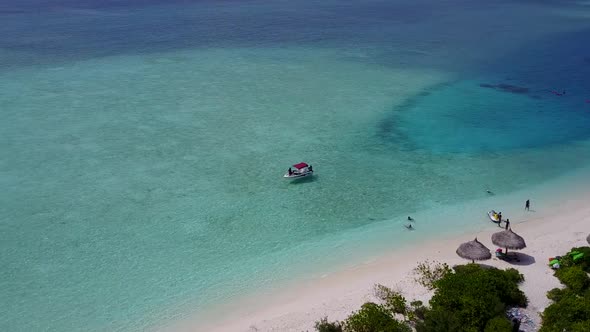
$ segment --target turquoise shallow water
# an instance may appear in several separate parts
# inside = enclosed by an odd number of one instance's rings
[[[91,2],[44,7],[33,13],[26,7],[4,9],[0,54],[2,61],[0,81],[1,128],[0,167],[0,245],[2,249],[0,279],[1,331],[133,330],[202,310],[268,284],[310,276],[357,253],[359,259],[376,249],[423,238],[453,226],[428,220],[429,228],[407,238],[402,226],[405,215],[486,197],[485,188],[501,194],[523,189],[587,164],[590,156],[586,146],[590,117],[588,47],[583,41],[589,22],[576,16],[586,7],[499,3],[485,6],[456,2],[321,2],[288,3],[255,1],[181,4],[96,5]],[[288,166],[301,160],[312,163],[318,174],[311,182],[289,183],[280,178]],[[500,83],[529,89],[518,94],[497,87]],[[551,89],[567,89],[565,96],[552,95]]]

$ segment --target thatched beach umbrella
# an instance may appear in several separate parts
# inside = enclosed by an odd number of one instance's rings
[[[510,229],[496,233],[492,234],[492,243],[496,245],[501,247],[506,248],[506,254],[508,249],[522,249],[526,247],[526,244],[523,238],[515,233]]]
[[[489,249],[475,238],[475,240],[464,243],[460,245],[456,252],[459,256],[466,259],[470,259],[474,264],[474,260],[486,260],[491,258],[491,253]]]

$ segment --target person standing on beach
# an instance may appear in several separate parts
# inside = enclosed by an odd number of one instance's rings
[[[510,223],[509,219],[506,219],[505,229],[508,230],[509,228]]]
[[[530,205],[530,200],[527,199],[525,203],[525,210],[528,211],[529,211]]]

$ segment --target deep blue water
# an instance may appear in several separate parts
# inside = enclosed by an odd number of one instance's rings
[[[510,0],[484,4],[465,1],[446,1],[433,5],[430,1],[422,0],[409,3],[404,1],[369,1],[362,3],[344,3],[337,1],[307,1],[287,4],[283,1],[245,1],[24,1],[14,2],[2,1],[0,8],[4,24],[0,28],[0,47],[6,50],[25,53],[4,61],[2,65],[46,63],[114,55],[169,51],[176,49],[202,47],[275,47],[293,44],[321,47],[365,48],[373,51],[370,58],[364,60],[397,67],[402,64],[393,60],[401,47],[408,48],[418,45],[428,48],[429,55],[417,54],[412,64],[439,67],[443,65],[456,69],[465,67],[465,63],[458,66],[452,55],[470,56],[451,46],[472,44],[485,48],[508,46],[514,40],[528,33],[517,29],[532,30],[542,27],[543,22],[534,20],[519,27],[510,15]],[[519,48],[528,64],[533,52],[550,49],[559,52],[550,45],[543,44],[549,40],[544,38],[538,41],[531,41]],[[565,36],[561,33],[550,37],[550,43],[556,45],[555,40],[576,44],[580,55],[587,52],[587,44]],[[497,18],[497,22],[478,21],[482,14],[502,11],[508,7],[507,15]],[[563,2],[545,1],[546,6],[573,8]],[[497,60],[495,56],[476,66],[494,64]],[[457,14],[474,10],[478,13],[470,17]],[[581,38],[587,31],[581,30],[572,32]],[[473,31],[464,28],[467,24],[472,25]],[[444,54],[437,52],[439,48],[444,49]],[[519,57],[513,54],[509,61]]]

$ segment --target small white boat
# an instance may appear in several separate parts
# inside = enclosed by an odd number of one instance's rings
[[[288,172],[284,174],[284,178],[294,179],[299,178],[307,177],[313,175],[313,170],[312,166],[307,164],[308,163],[301,162],[300,163],[293,165],[292,168],[289,168]],[[294,170],[291,169],[294,168]]]
[[[499,215],[496,211],[492,210],[488,212],[488,215],[491,221],[495,223],[500,223],[500,219]]]

